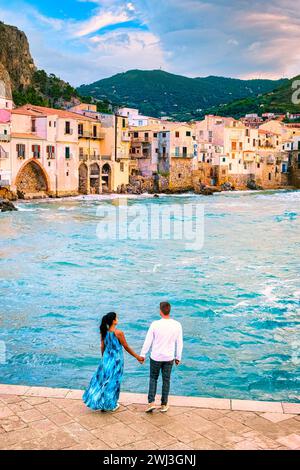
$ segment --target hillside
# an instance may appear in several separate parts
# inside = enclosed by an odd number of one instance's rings
[[[261,114],[267,112],[281,112],[284,114],[287,112],[296,113],[300,113],[300,104],[293,104],[292,96],[295,91],[292,87],[293,82],[297,80],[300,81],[300,75],[290,80],[285,81],[282,85],[270,92],[262,94],[256,98],[248,98],[234,101],[227,105],[222,105],[210,108],[209,111],[213,114],[220,114],[226,116],[231,116],[239,118],[247,113],[254,113]],[[299,92],[295,94],[300,98],[300,86],[298,86]]]
[[[98,81],[89,85],[83,85],[78,88],[78,92],[83,95],[88,95],[100,99],[107,99],[116,104],[139,108],[142,113],[158,117],[162,115],[167,115],[179,120],[186,120],[193,119],[203,114],[205,110],[213,106],[229,103],[235,100],[259,95],[270,91],[286,82],[284,80],[243,80],[211,76],[204,78],[190,78],[172,74],[159,70],[146,71],[138,70],[133,70]]]
[[[78,99],[78,92],[70,84],[65,82],[52,74],[48,75],[44,70],[37,70],[30,52],[29,44],[25,33],[14,26],[7,25],[0,21],[0,57],[1,75],[6,77],[5,82],[6,90],[11,89],[14,101],[17,106],[29,102],[36,105],[56,106],[60,107],[66,102]]]

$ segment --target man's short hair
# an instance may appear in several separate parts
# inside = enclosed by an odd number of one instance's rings
[[[167,316],[168,315],[169,315],[171,310],[171,306],[170,303],[166,302],[161,302],[160,305],[160,310],[163,314]]]

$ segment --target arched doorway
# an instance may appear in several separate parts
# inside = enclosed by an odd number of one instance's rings
[[[102,192],[110,192],[111,190],[111,168],[109,164],[107,163],[103,165],[102,170]]]
[[[17,176],[16,181],[16,187],[19,198],[24,198],[32,196],[39,197],[45,196],[49,190],[47,176],[44,170],[37,162],[33,161],[29,161],[21,168]]]
[[[100,169],[98,164],[97,163],[93,163],[90,167],[90,193],[93,194],[99,194],[100,190]]]
[[[78,171],[79,173],[79,185],[78,190],[80,194],[87,194],[88,190],[88,169],[86,165],[85,164],[81,164]]]

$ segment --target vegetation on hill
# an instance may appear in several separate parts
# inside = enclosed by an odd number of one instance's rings
[[[208,111],[213,114],[219,114],[225,116],[231,116],[239,119],[240,117],[250,113],[256,113],[260,115],[263,113],[271,112],[284,114],[288,112],[293,113],[300,113],[300,103],[293,102],[293,95],[295,94],[294,98],[298,98],[300,102],[300,86],[298,86],[298,93],[292,85],[298,80],[300,85],[300,75],[290,80],[286,80],[282,85],[271,91],[263,94],[255,98],[247,98],[240,100],[233,101],[232,103],[226,105],[222,105],[210,108]]]
[[[243,99],[247,97],[256,97],[260,94],[270,91],[282,84],[286,80],[242,80],[222,77],[190,78],[172,74],[159,70],[146,71],[138,70],[132,70],[125,73],[118,74],[112,77],[98,81],[89,85],[83,85],[78,88],[79,94],[88,95],[98,99],[106,99],[116,104],[138,108],[144,114],[159,117],[165,115],[170,116],[177,120],[191,120],[203,115],[208,108],[231,102],[236,99]]]

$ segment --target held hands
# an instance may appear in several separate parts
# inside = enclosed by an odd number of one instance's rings
[[[181,362],[177,359],[175,359],[175,363],[177,367],[180,363]]]
[[[145,360],[145,358],[141,356],[137,356],[137,359],[140,364],[144,364]]]

